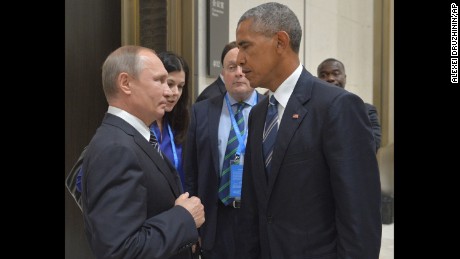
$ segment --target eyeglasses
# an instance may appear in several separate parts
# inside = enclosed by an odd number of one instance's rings
[[[236,72],[239,66],[237,65],[232,65],[234,64],[230,65],[224,68],[226,70],[229,72]]]

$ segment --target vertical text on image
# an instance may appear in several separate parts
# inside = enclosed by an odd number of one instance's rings
[[[458,29],[458,6],[454,3],[452,3],[451,6],[451,83],[458,83]]]

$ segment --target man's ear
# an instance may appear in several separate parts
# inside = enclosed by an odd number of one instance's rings
[[[287,49],[290,45],[290,38],[286,31],[279,31],[276,33],[277,41],[277,47],[278,51],[283,51]]]
[[[128,73],[127,73],[124,72],[119,74],[118,79],[120,91],[126,94],[131,94],[131,90],[130,83],[131,78]]]

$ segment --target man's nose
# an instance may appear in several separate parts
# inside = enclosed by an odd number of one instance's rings
[[[240,67],[241,66],[245,63],[245,59],[243,54],[242,51],[239,51],[237,55],[237,63]]]
[[[244,73],[242,71],[242,67],[239,65],[236,67],[235,76],[240,77],[244,75]]]
[[[326,79],[328,83],[329,82],[334,82],[336,79],[334,75],[330,74],[331,75],[328,75]]]

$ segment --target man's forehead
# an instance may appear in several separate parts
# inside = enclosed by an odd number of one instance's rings
[[[339,63],[335,61],[330,61],[332,62],[328,62],[324,63],[321,67],[321,70],[326,70],[324,69],[333,70],[342,70],[342,68]]]

